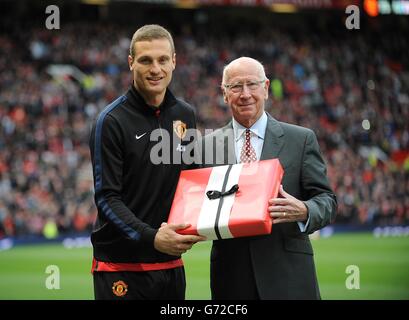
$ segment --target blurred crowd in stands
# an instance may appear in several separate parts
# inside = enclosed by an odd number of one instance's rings
[[[403,35],[379,39],[357,32],[351,32],[341,39],[323,34],[307,34],[300,29],[298,34],[277,30],[261,30],[256,34],[239,33],[226,36],[221,34],[202,36],[186,31],[174,35],[177,53],[177,64],[172,84],[175,94],[192,104],[196,110],[200,129],[215,129],[230,121],[230,113],[223,101],[220,86],[223,65],[239,56],[250,56],[259,59],[264,65],[272,85],[266,110],[279,120],[311,128],[316,132],[328,168],[331,184],[337,194],[339,206],[336,224],[400,225],[409,223],[409,66],[408,59],[409,39]],[[96,215],[96,210],[93,197],[93,184],[88,143],[90,127],[98,112],[130,86],[131,76],[127,63],[130,38],[135,30],[107,24],[72,23],[52,32],[44,28],[0,34],[0,237],[40,234],[50,237],[67,232],[89,232]]]

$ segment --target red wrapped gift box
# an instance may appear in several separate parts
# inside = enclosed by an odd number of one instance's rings
[[[181,234],[197,234],[206,236],[208,240],[223,239],[267,234],[271,232],[272,222],[268,210],[268,199],[277,197],[284,171],[278,159],[272,159],[242,164],[226,165],[199,169],[182,171],[180,177],[169,216],[168,223],[187,223],[192,225],[184,230],[177,230]]]

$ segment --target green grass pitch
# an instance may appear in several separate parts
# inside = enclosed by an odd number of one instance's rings
[[[409,299],[409,237],[383,238],[375,238],[369,234],[340,234],[324,239],[312,240],[315,253],[315,258],[322,299]],[[93,299],[92,279],[90,274],[91,260],[91,248],[67,249],[60,245],[27,245],[0,252],[0,299],[4,300],[13,299],[55,299],[72,300]],[[209,261],[210,241],[195,245],[191,251],[184,255],[187,283],[187,299],[210,299],[209,282]],[[46,279],[50,274],[45,273],[48,265],[58,266],[60,274],[60,289],[46,289]],[[346,285],[351,274],[346,272],[349,265],[359,267],[359,289],[348,289]]]

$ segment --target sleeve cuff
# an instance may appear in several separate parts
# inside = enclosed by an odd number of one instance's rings
[[[306,205],[307,211],[307,215],[308,217],[306,222],[304,222],[298,221],[297,223],[299,228],[302,233],[305,233],[308,229],[310,222],[311,215],[310,214],[310,209],[307,203],[305,202],[303,203]]]
[[[304,222],[297,221],[297,223],[301,232],[303,233],[306,232],[307,229],[309,225],[310,218],[308,216],[307,222],[304,223]]]
[[[153,229],[155,228],[146,227],[148,228],[145,228],[143,232],[142,231],[141,240],[144,242],[149,243],[153,245],[155,236],[158,231],[158,229]]]

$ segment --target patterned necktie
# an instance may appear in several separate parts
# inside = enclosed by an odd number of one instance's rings
[[[255,150],[251,144],[250,137],[251,139],[251,131],[248,129],[246,129],[245,134],[245,140],[241,151],[240,158],[240,162],[243,163],[248,163],[253,161],[257,161],[257,158]]]

